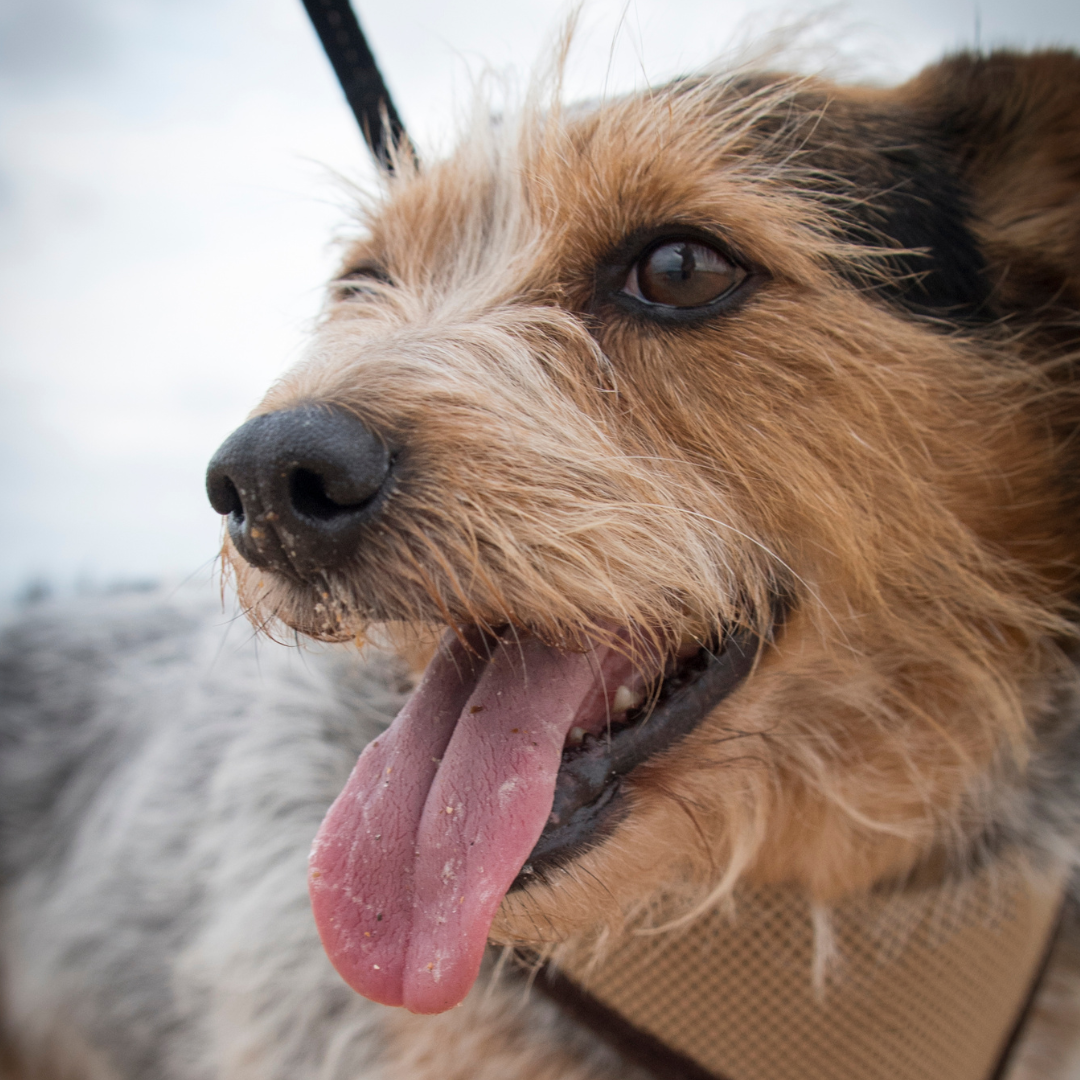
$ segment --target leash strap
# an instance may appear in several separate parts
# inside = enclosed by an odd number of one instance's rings
[[[412,148],[386,86],[354,12],[348,0],[303,0],[307,12],[328,57],[369,148],[381,168],[393,172],[393,148]]]

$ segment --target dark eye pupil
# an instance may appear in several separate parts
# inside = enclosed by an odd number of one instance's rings
[[[741,280],[745,273],[712,248],[692,241],[677,241],[659,245],[638,264],[638,286],[643,298],[652,303],[682,308],[702,306],[723,295]]]

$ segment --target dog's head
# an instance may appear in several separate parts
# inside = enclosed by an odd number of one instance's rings
[[[535,110],[476,131],[451,158],[415,171],[404,161],[347,257],[310,353],[219,451],[208,481],[215,508],[229,515],[226,553],[253,617],[332,640],[362,637],[373,622],[446,632],[415,694],[391,729],[368,749],[325,825],[313,855],[312,891],[324,940],[343,975],[370,997],[427,1012],[450,1007],[469,989],[490,931],[505,941],[552,941],[677,889],[713,901],[740,879],[801,882],[821,901],[909,873],[929,860],[962,862],[1000,826],[1001,789],[1016,784],[1061,672],[1078,543],[1070,358],[1080,339],[1080,61],[1069,53],[953,58],[891,92],[772,75],[693,79],[581,111]]]

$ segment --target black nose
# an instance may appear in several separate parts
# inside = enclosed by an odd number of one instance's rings
[[[308,405],[252,418],[228,437],[210,461],[206,481],[209,499],[216,512],[228,516],[228,532],[239,553],[251,564],[301,576],[343,565],[356,551],[367,523],[377,514],[391,468],[391,455],[384,443],[356,417],[331,407]]]

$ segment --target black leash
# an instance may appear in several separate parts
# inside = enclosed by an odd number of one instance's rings
[[[415,154],[349,0],[303,0],[305,7],[359,125],[366,143],[379,164],[388,171],[393,171],[391,146]]]

